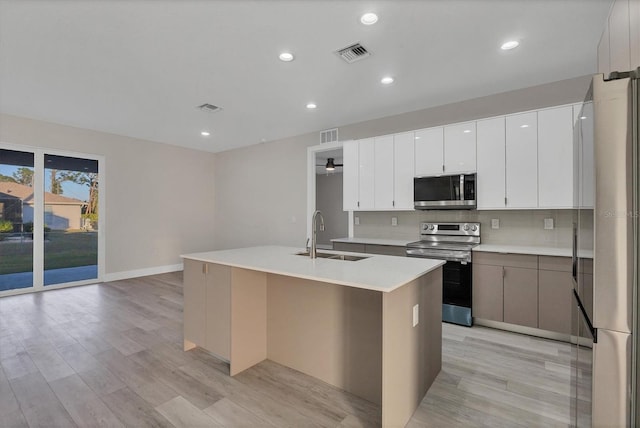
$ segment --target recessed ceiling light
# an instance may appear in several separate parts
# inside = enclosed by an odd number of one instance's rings
[[[530,126],[528,124],[524,124],[519,127],[523,128],[527,128]]]
[[[386,76],[381,79],[381,83],[385,85],[388,85],[394,82],[394,78],[389,76]]]
[[[308,103],[306,106],[307,109],[313,109],[317,108],[317,105],[314,103]]]
[[[365,25],[371,25],[375,24],[378,20],[378,16],[374,13],[370,12],[361,16],[361,23]]]
[[[502,50],[510,50],[515,48],[519,46],[519,42],[514,40],[510,41],[508,41],[502,44],[501,47]]]
[[[210,136],[210,132],[208,131],[201,131],[201,135],[205,137]]]
[[[279,59],[284,62],[288,62],[293,61],[294,57],[293,54],[292,54],[288,52],[283,52],[279,55]]]
[[[467,129],[467,130],[462,131],[465,133],[471,133],[471,130]]]

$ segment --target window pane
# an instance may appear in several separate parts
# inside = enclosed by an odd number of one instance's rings
[[[34,200],[33,187],[34,157],[32,153],[0,149],[0,291],[22,288],[33,287],[33,217]]]
[[[98,162],[94,160],[52,155],[45,155],[44,179],[45,183],[44,206],[45,239],[44,246],[44,286],[97,278],[98,226]]]

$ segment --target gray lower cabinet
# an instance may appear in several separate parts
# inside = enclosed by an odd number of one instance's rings
[[[538,295],[537,256],[516,254],[482,253],[473,253],[473,298],[472,309],[474,317],[490,320],[533,327],[538,327]]]
[[[565,257],[526,255],[476,252],[473,256],[473,315],[478,318],[537,328],[547,331],[570,334],[572,322],[572,294],[573,284],[571,274],[571,258]],[[583,270],[582,283],[584,287],[592,287],[592,274],[590,261],[586,260]],[[584,305],[590,307],[593,302],[589,301]],[[589,296],[591,292],[587,289],[585,295]]]
[[[472,295],[472,306],[473,316],[488,320],[499,321],[503,321],[503,266],[485,265],[474,263],[472,275],[473,290]]]
[[[573,298],[572,293],[573,285],[571,273],[571,259],[564,257],[555,257],[539,256],[539,328],[545,330],[558,332],[567,334],[571,334],[572,318],[572,312],[570,309],[573,303]]]
[[[231,267],[185,259],[184,264],[184,339],[228,360],[230,359],[230,335]]]
[[[365,245],[363,244],[355,243],[333,242],[332,245],[333,250],[339,251],[356,252],[364,253],[365,251]]]
[[[519,325],[538,328],[538,271],[535,269],[505,266],[503,283],[504,287],[504,292],[503,296],[504,304],[504,322]]]
[[[405,247],[403,246],[368,244],[353,243],[333,242],[333,250],[339,251],[356,252],[384,255],[401,256],[406,256]]]

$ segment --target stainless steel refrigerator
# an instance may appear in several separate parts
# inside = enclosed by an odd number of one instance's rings
[[[574,230],[573,239],[574,327],[572,335],[575,343],[572,385],[572,415],[576,426],[613,427],[637,426],[640,421],[636,416],[637,362],[637,340],[634,333],[638,331],[637,301],[638,245],[638,122],[639,74],[635,71],[626,73],[612,73],[606,81],[603,75],[595,75],[582,109],[576,117],[574,132]]]

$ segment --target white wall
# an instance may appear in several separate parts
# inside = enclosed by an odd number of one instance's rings
[[[233,150],[216,154],[214,179],[215,191],[215,249],[243,247],[257,245],[285,245],[303,248],[306,241],[306,205],[307,147],[318,143],[318,134],[308,134],[303,136]]]
[[[318,133],[311,133],[300,136],[216,154],[215,169],[215,217],[216,233],[215,248],[232,248],[255,245],[276,244],[296,246],[302,248],[306,240],[306,147],[320,143]],[[470,120],[582,101],[590,84],[590,75],[427,109],[339,127],[340,140],[357,139]]]
[[[106,172],[106,224],[105,228],[106,246],[106,262],[105,271],[108,277],[119,277],[121,273],[136,270],[157,268],[182,263],[179,254],[207,250],[213,248],[214,224],[212,214],[215,210],[213,196],[214,158],[213,154],[152,142],[0,114],[0,142],[15,145],[31,146],[105,156]]]

